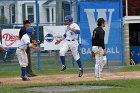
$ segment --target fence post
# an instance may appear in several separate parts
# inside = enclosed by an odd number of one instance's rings
[[[72,15],[72,0],[70,0],[70,15]]]
[[[79,23],[78,20],[79,22],[78,17],[78,12],[79,14],[78,7],[78,0],[76,0],[76,22]]]
[[[37,40],[39,40],[39,7],[38,0],[36,0],[36,28]],[[40,70],[40,51],[38,51],[37,54],[37,58],[38,66],[38,70]]]
[[[56,14],[57,16],[56,16],[56,23],[59,23],[55,25],[61,25],[61,21],[62,21],[62,11],[61,11],[61,7],[62,7],[62,0],[56,0]],[[59,50],[56,50],[56,54],[55,54],[56,55],[56,60],[58,61],[58,63],[61,63],[61,61],[60,61],[60,57],[59,57],[60,55],[59,55]],[[60,24],[59,24],[60,23]]]
[[[121,23],[121,28],[122,26],[121,31],[121,59],[123,67],[125,65],[124,62],[125,64],[124,60],[125,62],[124,57],[124,34],[123,29],[124,31],[123,26],[123,5],[122,7],[123,3],[122,5],[123,1],[124,0],[119,0],[120,4],[120,9]]]

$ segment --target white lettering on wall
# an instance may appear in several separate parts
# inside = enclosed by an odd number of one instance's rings
[[[112,15],[115,10],[113,9],[84,9],[84,12],[86,12],[88,20],[90,31],[92,36],[93,29],[94,30],[97,26],[97,21],[95,17],[95,13],[97,12],[98,13],[97,18],[97,19],[100,18],[104,18],[106,21],[106,26],[104,30],[105,30],[105,44],[108,44],[108,41],[110,28],[112,17]],[[109,17],[107,19],[107,11],[109,13]]]

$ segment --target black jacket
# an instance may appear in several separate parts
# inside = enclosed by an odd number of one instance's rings
[[[105,35],[105,31],[100,27],[98,27],[93,30],[92,41],[92,46],[101,46],[104,50],[105,48],[104,39]]]
[[[20,40],[22,37],[26,32],[26,26],[25,28],[24,26],[20,29],[19,34]]]

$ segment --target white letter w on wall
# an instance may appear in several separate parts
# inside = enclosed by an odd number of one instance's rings
[[[104,18],[106,21],[106,26],[104,30],[105,30],[105,44],[108,44],[108,41],[110,28],[112,17],[112,15],[115,10],[113,9],[84,9],[84,12],[86,12],[88,21],[91,34],[91,36],[93,31],[97,26],[97,20],[99,18]],[[97,11],[97,19],[96,18],[95,14]],[[108,12],[108,17],[107,15]]]

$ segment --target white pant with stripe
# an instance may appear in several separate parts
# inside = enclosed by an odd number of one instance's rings
[[[28,60],[26,50],[17,48],[16,53],[19,63],[21,67],[27,67],[28,65]]]
[[[104,52],[102,48],[103,47],[98,46],[94,46],[93,45],[92,50],[95,54],[96,63],[95,64],[95,76],[98,78],[100,78],[102,70],[104,66],[107,62],[106,56],[103,56],[103,52]]]
[[[75,60],[77,61],[80,57],[78,51],[78,45],[79,45],[77,40],[72,41],[68,41],[66,40],[62,46],[59,53],[60,53],[60,56],[65,56],[66,52],[70,49]]]

